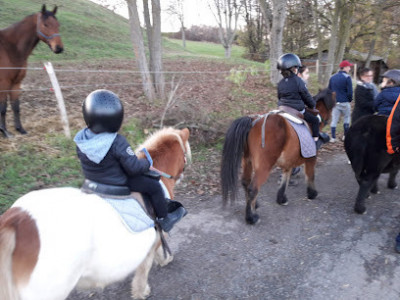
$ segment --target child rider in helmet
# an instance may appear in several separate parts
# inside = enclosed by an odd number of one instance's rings
[[[185,207],[180,207],[172,212],[168,213],[166,200],[161,186],[157,180],[143,174],[149,170],[150,164],[147,159],[139,159],[131,148],[125,137],[117,133],[121,126],[124,112],[122,103],[117,95],[110,91],[106,90],[95,90],[87,96],[83,103],[83,114],[87,127],[78,132],[74,139],[77,146],[77,152],[85,178],[96,183],[114,187],[128,186],[130,190],[140,192],[148,195],[156,215],[156,221],[166,233],[171,230],[174,224],[178,222],[186,213]]]
[[[281,56],[278,60],[277,67],[281,72],[283,79],[278,84],[278,106],[288,106],[302,112],[305,120],[311,124],[312,135],[316,144],[318,150],[323,143],[319,138],[319,119],[311,113],[305,110],[305,106],[314,109],[316,104],[314,99],[309,92],[304,81],[298,76],[297,77],[298,70],[302,65],[298,56],[292,53],[288,53]]]

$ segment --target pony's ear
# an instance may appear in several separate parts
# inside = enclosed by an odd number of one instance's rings
[[[44,3],[42,6],[42,11],[41,9],[42,14],[45,14],[46,12],[46,6]]]
[[[190,132],[188,128],[185,128],[180,131],[180,135],[182,138],[184,142],[188,141],[190,133]]]
[[[57,8],[59,7],[55,6],[53,10],[53,15],[55,15],[57,11]]]

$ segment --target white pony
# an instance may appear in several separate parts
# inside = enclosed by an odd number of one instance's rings
[[[94,194],[85,194],[78,188],[64,187],[33,191],[19,198],[10,209],[0,216],[0,300],[47,300],[65,299],[75,287],[103,287],[113,282],[121,280],[136,270],[132,283],[132,297],[142,299],[149,296],[150,290],[147,280],[154,259],[163,266],[172,261],[172,255],[164,259],[161,248],[160,234],[152,227],[141,232],[133,233],[127,229],[114,209],[100,197]],[[176,179],[182,175],[187,158],[191,157],[188,129],[178,130],[166,127],[152,135],[141,147],[147,147],[156,168],[174,176],[170,179],[162,178],[163,181],[172,199]]]

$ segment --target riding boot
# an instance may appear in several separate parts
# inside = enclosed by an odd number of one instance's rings
[[[336,127],[331,127],[331,133],[332,139],[336,139]]]
[[[319,138],[324,142],[322,143],[326,143],[329,142],[330,138],[329,135],[323,132],[319,132]]]
[[[166,217],[162,218],[157,218],[156,221],[161,227],[163,231],[168,232],[172,229],[174,225],[182,219],[187,213],[186,209],[183,206],[170,213],[168,213]]]
[[[316,141],[315,140],[316,146],[317,152],[319,150],[324,143],[320,138]]]
[[[344,123],[343,125],[344,131],[344,136],[346,136],[350,126],[348,123]]]
[[[167,209],[169,213],[173,212],[177,209],[181,207],[182,207],[186,210],[181,202],[169,199],[170,198],[165,198],[166,200],[167,205]],[[186,211],[186,213],[185,216],[187,213]]]

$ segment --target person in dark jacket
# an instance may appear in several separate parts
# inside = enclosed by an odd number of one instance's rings
[[[348,74],[353,64],[346,60],[343,60],[339,65],[340,70],[330,78],[328,88],[336,93],[336,104],[332,111],[331,132],[331,142],[336,142],[336,127],[341,115],[343,115],[343,120],[344,134],[345,136],[350,126],[351,112],[351,107],[350,102],[352,101],[353,93],[352,80],[349,74]]]
[[[359,79],[356,86],[354,93],[355,103],[352,115],[351,123],[353,124],[355,121],[364,116],[371,115],[375,113],[374,104],[374,100],[378,93],[378,91],[373,81],[373,71],[368,68],[362,68],[359,72]]]
[[[277,67],[281,72],[283,79],[278,84],[278,106],[288,106],[302,112],[305,120],[311,124],[312,135],[316,143],[317,150],[323,143],[319,138],[319,119],[311,113],[305,110],[306,106],[312,109],[315,109],[316,102],[309,92],[303,79],[297,76],[298,70],[302,65],[298,56],[292,53],[288,53],[281,56],[278,60]]]
[[[375,99],[374,104],[375,108],[380,115],[384,115],[389,116],[396,101],[400,93],[400,70],[396,69],[386,71],[383,75],[383,80],[381,84],[381,91]]]
[[[135,154],[125,137],[117,133],[123,122],[123,106],[118,96],[112,92],[107,90],[96,90],[89,94],[83,103],[83,114],[87,127],[78,132],[74,139],[77,146],[77,154],[80,161],[85,178],[96,184],[100,184],[113,190],[119,187],[128,187],[132,191],[140,192],[148,195],[155,212],[156,220],[164,231],[169,232],[175,223],[179,221],[187,212],[182,206],[168,214],[167,203],[161,186],[158,180],[143,174],[149,170],[151,164],[148,159],[139,159]]]

